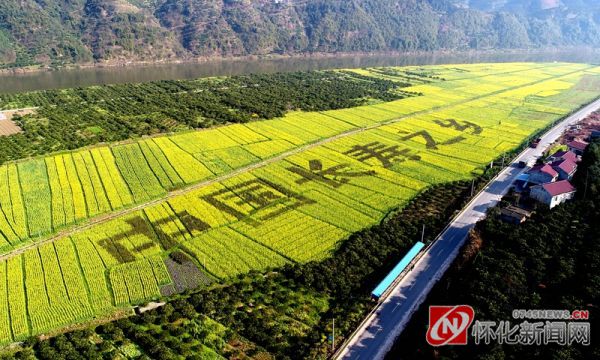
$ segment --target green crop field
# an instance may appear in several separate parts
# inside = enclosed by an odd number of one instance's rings
[[[380,222],[391,210],[401,207],[431,185],[472,178],[502,154],[517,148],[533,134],[600,96],[600,67],[564,63],[542,64],[513,63],[346,70],[355,74],[414,84],[402,90],[419,95],[388,102],[378,101],[358,107],[317,112],[291,111],[285,117],[93,147],[0,165],[0,304],[6,304],[0,313],[0,345],[112,312],[119,308],[159,298],[164,287],[173,281],[164,260],[173,251],[185,251],[205,274],[216,282],[252,270],[263,270],[294,262],[319,261],[329,256],[350,234]]]

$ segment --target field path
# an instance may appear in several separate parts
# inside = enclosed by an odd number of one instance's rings
[[[288,151],[275,156],[230,172],[168,193],[163,197],[115,212],[102,215],[92,218],[80,225],[60,231],[48,238],[30,243],[10,251],[0,256],[0,262],[19,255],[29,250],[85,230],[97,225],[105,223],[119,217],[127,215],[161,203],[204,187],[227,180],[244,173],[261,168],[307,150],[347,137],[395,123],[415,116],[427,114],[467,103],[524,87],[533,85],[583,72],[596,66],[591,65],[586,68],[576,70],[556,76],[552,76],[517,86],[505,88],[500,90],[449,103],[428,109],[414,112],[394,119],[360,128],[356,128]]]

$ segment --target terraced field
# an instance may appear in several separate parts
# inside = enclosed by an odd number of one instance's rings
[[[160,297],[162,287],[173,282],[163,259],[175,250],[187,253],[204,272],[217,281],[254,269],[262,270],[292,262],[316,261],[328,257],[349,234],[379,222],[393,208],[401,207],[421,191],[434,184],[471,178],[501,154],[517,147],[531,135],[600,95],[600,67],[558,63],[554,64],[489,64],[355,70],[360,74],[416,84],[404,90],[423,94],[396,101],[327,112],[292,112],[280,119],[233,125],[63,153],[0,166],[0,305],[7,307],[0,312],[0,343],[7,343],[110,312],[118,308]]]

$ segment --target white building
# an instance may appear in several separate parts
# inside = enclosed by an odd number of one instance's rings
[[[550,183],[535,186],[531,188],[530,197],[546,205],[551,209],[573,198],[576,192],[576,190],[568,180],[564,180],[556,182]]]

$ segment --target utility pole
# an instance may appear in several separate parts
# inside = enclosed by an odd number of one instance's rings
[[[425,224],[423,224],[422,232],[421,241],[422,242],[424,242],[425,230]]]
[[[474,195],[474,189],[475,179],[472,180],[471,193],[471,199]]]
[[[332,351],[335,351],[335,318],[333,318],[332,333]]]
[[[504,168],[505,162],[506,153],[503,153],[502,166],[502,168]]]

